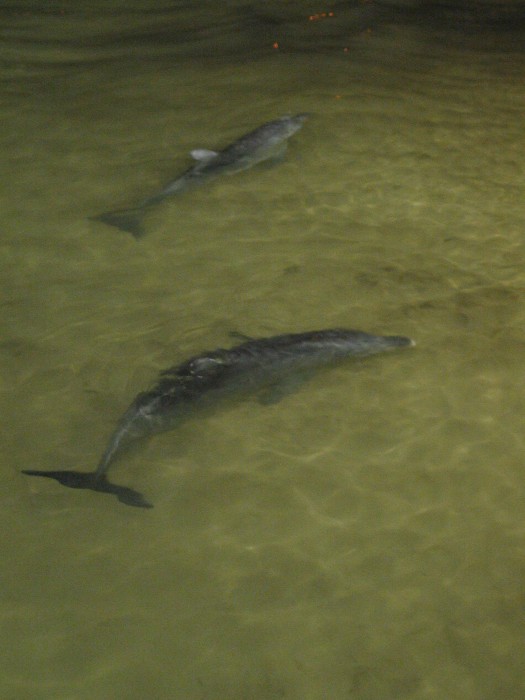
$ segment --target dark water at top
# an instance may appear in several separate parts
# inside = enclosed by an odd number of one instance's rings
[[[525,345],[523,198],[525,75],[521,6],[345,3],[157,3],[4,3],[1,16],[1,209],[3,488],[2,663],[0,696],[11,699],[173,698],[202,699],[506,700],[524,696],[523,353]],[[271,407],[244,401],[146,443],[113,468],[116,480],[144,491],[156,506],[147,512],[127,508],[107,497],[20,476],[19,469],[93,469],[116,420],[136,393],[150,385],[158,371],[201,351],[232,344],[231,331],[257,336],[339,326],[414,337],[416,349],[330,369]],[[269,119],[305,111],[313,113],[279,165],[252,169],[173,199],[147,217],[148,235],[139,242],[88,217],[142,200],[189,165],[192,148],[220,148]]]

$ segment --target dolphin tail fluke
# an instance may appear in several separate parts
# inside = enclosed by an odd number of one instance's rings
[[[32,476],[46,477],[54,479],[66,487],[81,489],[86,489],[116,495],[118,500],[127,505],[136,507],[149,508],[154,507],[148,502],[147,502],[142,494],[129,488],[113,484],[108,481],[104,475],[99,475],[95,472],[54,471],[23,470],[22,473]]]
[[[107,212],[91,218],[91,220],[98,221],[117,228],[121,230],[132,234],[137,239],[145,235],[146,232],[143,225],[144,207],[141,206],[128,209]]]

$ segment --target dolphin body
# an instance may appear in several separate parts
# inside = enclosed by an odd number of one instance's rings
[[[146,508],[152,507],[142,494],[129,488],[111,483],[107,478],[108,469],[130,444],[147,436],[170,429],[198,410],[217,403],[229,396],[244,396],[258,394],[261,401],[266,403],[283,395],[283,388],[294,385],[320,367],[333,365],[345,358],[365,356],[415,344],[410,338],[399,336],[377,336],[354,330],[332,329],[249,340],[229,349],[219,349],[196,356],[179,365],[162,372],[157,383],[151,390],[138,394],[120,420],[110,439],[97,467],[94,472],[24,470],[23,474],[52,478],[65,486],[114,494],[123,504]]]
[[[193,150],[191,154],[196,163],[171,182],[158,193],[145,199],[135,207],[104,213],[92,218],[99,221],[131,233],[137,239],[145,234],[143,219],[147,211],[168,197],[182,192],[190,188],[199,186],[212,179],[224,174],[231,174],[248,169],[263,161],[280,159],[284,156],[287,146],[287,140],[301,128],[309,115],[305,113],[284,117],[268,122],[240,138],[219,152],[203,149]]]

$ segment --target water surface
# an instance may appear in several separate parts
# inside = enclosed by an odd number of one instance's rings
[[[334,17],[307,18],[324,10],[267,3],[265,11],[203,3],[201,15],[183,2],[160,8],[144,0],[113,7],[49,4],[45,12],[12,3],[4,11],[2,131],[2,210],[3,392],[3,561],[1,697],[12,699],[173,698],[335,700],[433,699],[504,700],[524,695],[523,353],[525,346],[523,203],[524,61],[515,32],[474,33],[448,23],[438,29],[334,3]],[[93,469],[118,416],[159,371],[205,349],[231,345],[231,331],[257,336],[340,326],[413,337],[417,348],[328,370],[276,405],[242,402],[153,439],[114,467],[114,479],[143,491],[156,507],[148,512],[126,508],[111,498],[20,476],[20,469]],[[143,241],[88,219],[103,211],[136,203],[186,168],[193,148],[219,148],[267,120],[306,110],[313,117],[291,141],[286,161],[274,168],[261,167],[173,199],[150,215]]]

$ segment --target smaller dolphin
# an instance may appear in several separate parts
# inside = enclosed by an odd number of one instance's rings
[[[263,161],[272,160],[279,160],[284,156],[287,146],[287,140],[302,127],[309,114],[302,113],[292,117],[283,117],[264,124],[253,131],[243,136],[219,152],[201,149],[190,152],[196,163],[156,194],[147,198],[134,207],[126,209],[107,212],[92,218],[130,233],[137,239],[145,234],[143,218],[148,210],[170,196],[201,185],[223,174],[233,174],[250,168]]]
[[[321,367],[333,365],[346,358],[366,356],[415,344],[411,339],[401,336],[377,336],[354,330],[331,329],[249,340],[229,349],[219,349],[196,356],[179,365],[162,372],[157,384],[151,390],[138,394],[118,423],[99,462],[97,469],[92,472],[22,470],[27,475],[53,478],[65,486],[114,494],[123,504],[146,508],[153,507],[142,494],[130,488],[110,483],[107,478],[108,469],[115,460],[132,443],[147,436],[170,429],[195,412],[219,402],[230,396],[246,396],[259,393],[262,402],[282,397],[283,387],[296,385],[298,380],[307,378],[310,373]]]

